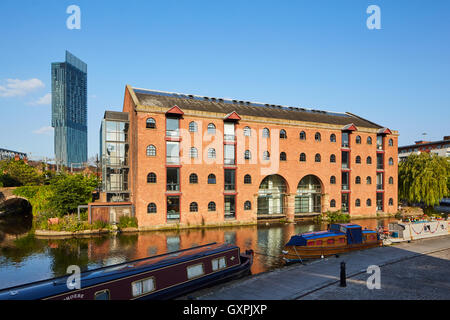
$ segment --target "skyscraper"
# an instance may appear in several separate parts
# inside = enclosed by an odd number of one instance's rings
[[[58,163],[66,166],[77,165],[87,161],[87,65],[82,61],[66,50],[66,57],[65,62],[58,62],[52,63],[52,127],[54,127],[54,140],[55,156]]]

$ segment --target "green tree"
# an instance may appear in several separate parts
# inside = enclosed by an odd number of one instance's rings
[[[99,181],[94,175],[88,176],[81,174],[69,175],[71,174],[61,174],[52,179],[50,185],[52,192],[48,199],[48,204],[51,209],[60,216],[67,214],[76,213],[79,205],[85,205],[91,201],[92,201],[92,193],[98,185]]]
[[[17,160],[6,160],[0,162],[0,181],[4,187],[27,186],[39,185],[43,182],[43,178],[41,174],[39,174],[37,170],[23,161],[24,160],[15,161]]]
[[[450,165],[447,158],[431,155],[427,153],[422,153],[419,155],[412,154],[405,160],[399,163],[399,198],[407,201],[411,203],[419,203],[421,202],[430,207],[438,204],[443,197],[449,194]]]

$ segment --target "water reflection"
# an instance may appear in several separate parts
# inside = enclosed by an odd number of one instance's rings
[[[282,248],[293,234],[326,229],[326,225],[314,224],[310,222],[298,222],[294,224],[259,224],[255,226],[247,226],[207,229],[196,229],[172,231],[160,231],[100,236],[58,239],[52,238],[44,238],[17,232],[9,233],[8,231],[20,230],[10,225],[6,228],[0,228],[3,236],[0,240],[0,289],[11,286],[58,276],[65,275],[68,265],[78,265],[82,270],[86,270],[165,253],[213,242],[237,244],[242,250],[251,249],[255,250],[255,258],[251,273],[258,273],[283,266],[280,256]],[[387,225],[389,219],[368,219],[354,221],[364,227],[371,229]]]

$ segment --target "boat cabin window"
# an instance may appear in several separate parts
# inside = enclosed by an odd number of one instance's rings
[[[203,264],[195,264],[197,265],[188,266],[187,269],[187,273],[188,279],[190,279],[198,277],[203,275],[204,273]]]
[[[333,239],[328,239],[327,242],[329,244],[334,244],[335,242],[335,240]]]
[[[212,270],[215,271],[225,268],[226,268],[226,261],[225,257],[219,257],[221,258],[213,259],[212,262]]]
[[[317,240],[316,243],[318,245],[322,245],[323,244],[322,240]]]
[[[345,238],[339,238],[339,242],[341,243],[345,243]]]
[[[308,241],[307,244],[307,246],[311,246],[315,244],[315,241]]]
[[[135,297],[140,296],[153,291],[155,290],[155,286],[154,277],[150,278],[133,282],[132,283],[132,293],[133,297]]]
[[[99,291],[94,294],[94,300],[110,300],[110,294],[109,290],[106,289],[106,290]]]

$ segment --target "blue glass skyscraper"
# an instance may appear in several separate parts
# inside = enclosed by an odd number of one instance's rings
[[[66,51],[66,58],[65,62],[60,62],[52,63],[52,127],[54,127],[54,139],[55,157],[58,164],[62,164],[69,167],[73,164],[78,166],[87,161],[87,64],[74,56],[70,52]]]

